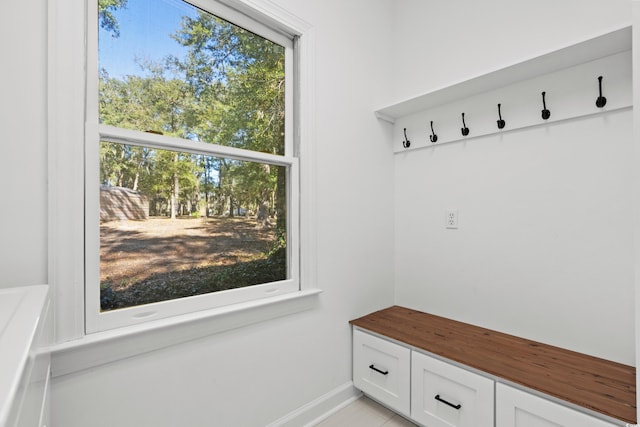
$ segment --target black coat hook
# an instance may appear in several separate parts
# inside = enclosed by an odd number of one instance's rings
[[[501,113],[501,104],[498,104],[499,121],[498,119],[497,121],[497,125],[499,129],[503,129],[505,127],[506,123],[502,118]]]
[[[408,129],[404,128],[404,141],[403,139],[402,144],[405,149],[410,147],[410,141],[408,140],[406,132],[407,130]]]
[[[543,91],[542,93],[543,109],[541,112],[542,118],[543,120],[547,120],[550,118],[551,112],[547,109],[546,105],[546,101],[545,98],[546,92]]]
[[[599,96],[596,101],[596,105],[598,108],[602,108],[606,105],[607,99],[605,99],[607,98],[602,96],[602,81],[603,77],[599,75],[598,79],[599,83]]]
[[[433,121],[430,122],[430,123],[432,135],[430,135],[430,141],[433,143],[437,142],[438,137],[437,136],[434,132],[433,125]]]
[[[462,115],[462,119],[463,127],[461,128],[461,132],[463,136],[468,136],[470,131],[465,122],[465,114],[463,111]]]

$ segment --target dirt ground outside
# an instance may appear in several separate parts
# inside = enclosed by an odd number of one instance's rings
[[[282,262],[268,260],[267,253],[275,246],[275,229],[258,227],[255,219],[241,217],[229,218],[180,218],[173,220],[163,217],[153,217],[146,220],[134,221],[109,221],[101,224],[100,273],[102,310],[111,309],[242,286],[275,280],[271,275],[280,281],[286,269]],[[241,274],[249,277],[236,283],[223,283],[214,277],[229,277],[230,267],[238,270],[238,266],[242,266]]]

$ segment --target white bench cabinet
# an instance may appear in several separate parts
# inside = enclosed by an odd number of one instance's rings
[[[402,346],[359,330],[354,330],[353,341],[353,378],[355,387],[392,409],[406,416],[410,416],[410,373],[411,351],[408,347]]]
[[[543,398],[523,391],[504,384],[496,384],[496,427],[560,427],[615,427],[613,424]]]
[[[412,351],[411,405],[411,418],[422,424],[431,427],[494,427],[494,381],[490,379],[416,351]]]
[[[636,425],[636,368],[629,366],[422,312],[398,306],[393,306],[350,321],[354,332],[354,385],[368,395],[390,408],[422,425],[430,427],[550,427],[603,427]]]

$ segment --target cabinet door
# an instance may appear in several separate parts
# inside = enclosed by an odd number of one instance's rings
[[[353,346],[353,379],[355,387],[392,409],[407,416],[410,414],[410,349],[364,332],[354,329]]]
[[[494,382],[487,378],[418,352],[414,351],[412,355],[412,380],[411,417],[417,421],[430,427],[494,427]]]
[[[612,424],[556,403],[503,384],[496,384],[496,427],[572,427],[576,426],[585,427],[615,427]]]

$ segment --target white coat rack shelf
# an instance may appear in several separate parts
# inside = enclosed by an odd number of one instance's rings
[[[500,133],[507,133],[515,130],[624,109],[632,107],[631,27],[627,27],[476,77],[472,78],[378,110],[375,116],[394,125],[394,153],[402,152],[460,141],[467,141],[483,136]]]

